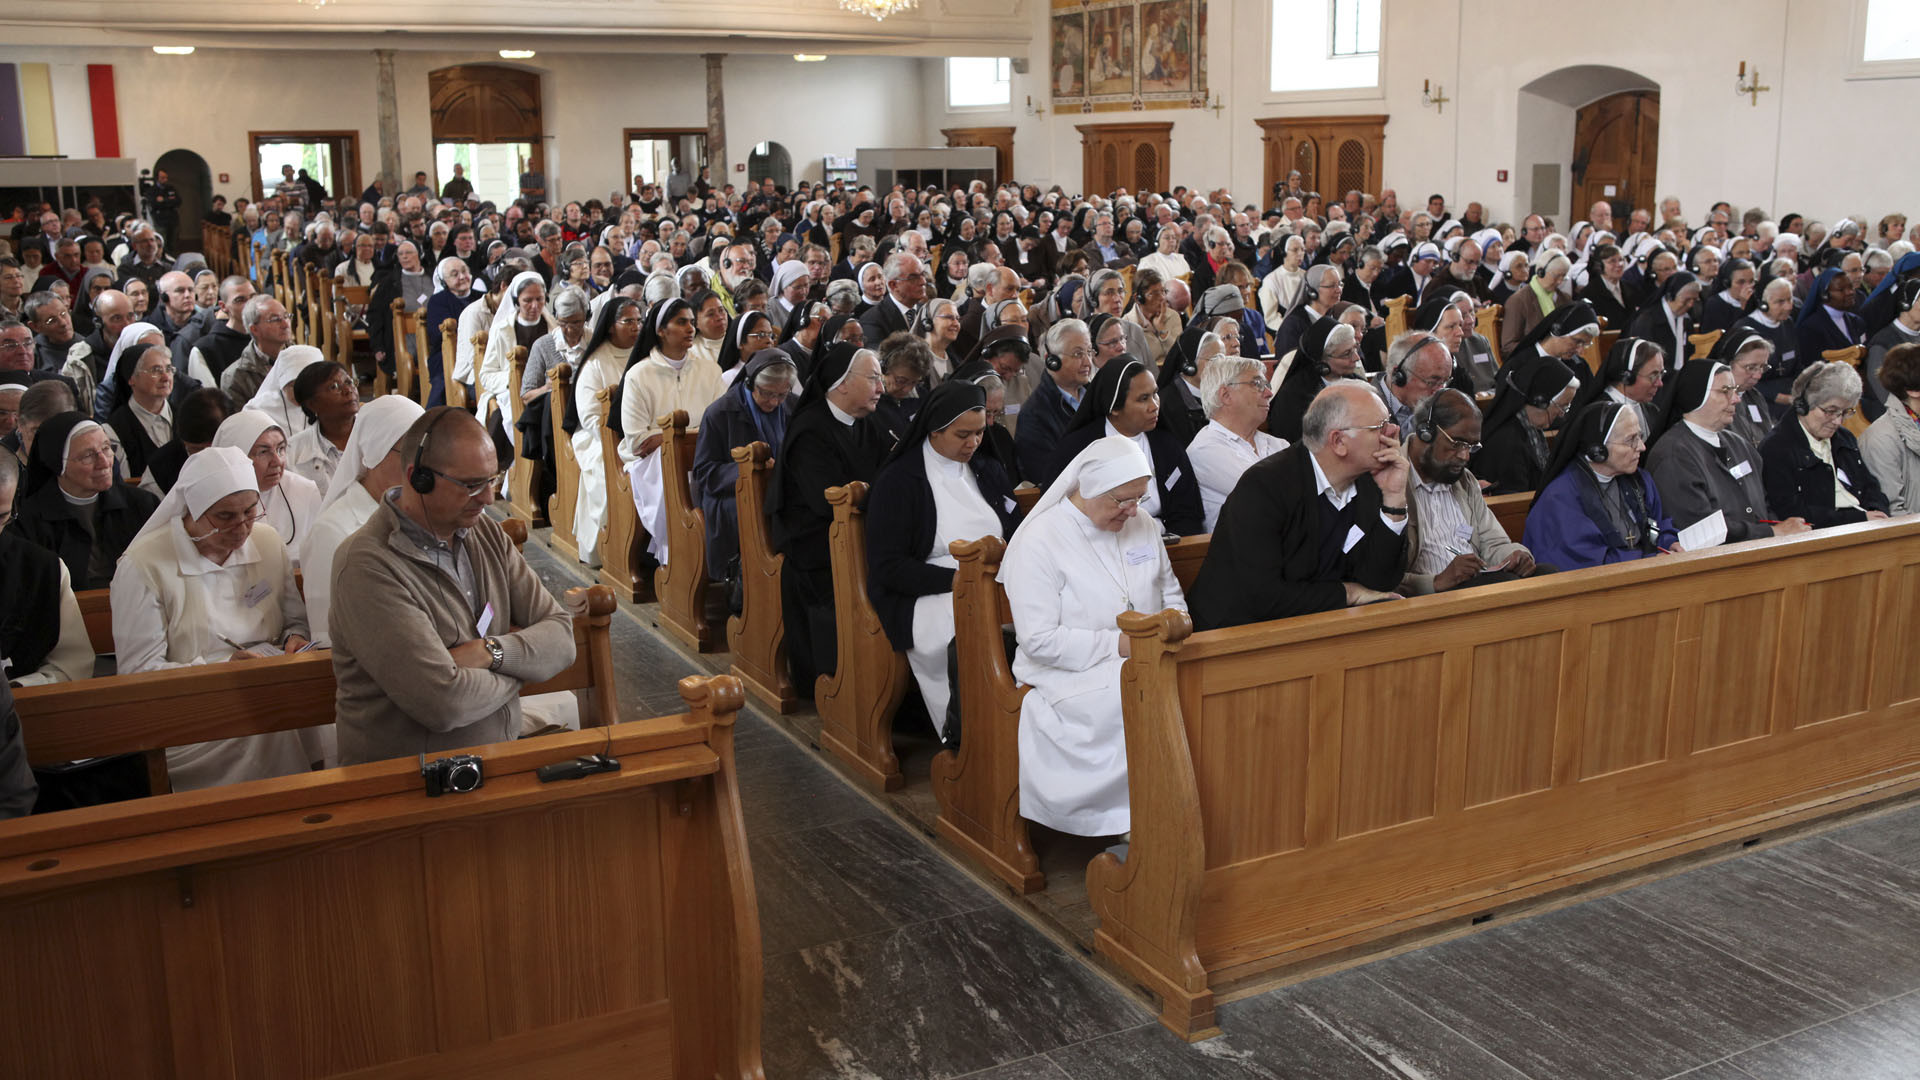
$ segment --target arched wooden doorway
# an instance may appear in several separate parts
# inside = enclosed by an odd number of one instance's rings
[[[169,181],[182,198],[178,210],[178,223],[173,235],[167,237],[167,247],[174,252],[197,251],[201,249],[201,222],[210,205],[211,189],[209,169],[204,159],[193,150],[173,149],[162,155],[155,163],[156,169],[167,171]]]
[[[443,186],[452,177],[451,165],[458,160],[480,198],[498,202],[520,194],[523,173],[542,178],[538,192],[527,191],[531,197],[546,199],[541,83],[539,73],[496,65],[463,65],[430,72],[430,113],[437,171],[436,187]]]
[[[1594,203],[1603,200],[1610,202],[1616,222],[1623,222],[1634,209],[1655,207],[1654,187],[1657,163],[1660,93],[1656,90],[1637,90],[1608,95],[1579,108],[1576,113],[1574,151],[1571,172],[1573,198],[1570,216],[1581,218]]]

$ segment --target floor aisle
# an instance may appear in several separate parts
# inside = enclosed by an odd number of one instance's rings
[[[737,761],[762,923],[765,970],[764,1064],[772,1080],[898,1080],[966,1077],[970,1080],[1334,1080],[1391,1077],[1413,1080],[1654,1080],[1876,1080],[1920,1076],[1920,806],[1903,807],[1609,896],[1221,1006],[1222,1038],[1189,1046],[1159,1027],[1148,1004],[1030,922],[1030,915],[959,867],[922,832],[842,780],[826,762],[750,706],[738,722]],[[624,717],[680,711],[676,679],[720,669],[719,657],[694,658],[644,623],[652,608],[624,606],[612,629]],[[537,541],[527,544],[528,560],[556,592],[581,579]]]

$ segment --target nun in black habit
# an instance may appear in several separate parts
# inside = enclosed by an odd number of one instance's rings
[[[1619,402],[1603,401],[1585,407],[1558,439],[1545,483],[1528,515],[1522,542],[1538,560],[1566,570],[1630,561],[1677,549],[1677,532],[1662,506],[1654,481],[1638,464],[1644,448],[1636,418]]]
[[[992,347],[1003,341],[1015,341],[1024,356],[1025,342],[1010,335],[999,339],[991,339],[975,349],[975,358],[954,371],[948,381],[961,381],[982,387],[988,399],[988,425],[979,454],[997,461],[1013,486],[1017,486],[1022,482],[1014,437],[1002,421],[1004,414],[1004,381],[981,353],[999,351]],[[997,409],[993,405],[993,388],[1002,394],[1001,405]]]
[[[1317,320],[1309,326],[1298,346],[1269,407],[1267,433],[1292,443],[1300,441],[1304,414],[1314,398],[1327,386],[1341,378],[1358,378],[1360,353],[1352,326],[1330,316]]]
[[[826,350],[816,363],[803,400],[788,421],[785,441],[778,452],[768,491],[769,524],[773,546],[786,557],[782,574],[783,614],[792,680],[801,694],[811,694],[816,676],[833,673],[837,665],[832,578],[828,538],[833,516],[825,491],[857,481],[872,484],[888,446],[867,412],[855,417],[836,407],[827,394],[849,378],[853,359],[863,351],[843,342]]]
[[[739,581],[737,515],[735,493],[739,469],[731,454],[734,449],[762,441],[772,450],[782,447],[793,408],[792,390],[798,387],[797,369],[788,353],[778,348],[764,348],[753,354],[727,391],[710,405],[700,422],[689,476],[706,521],[707,575],[731,582]]]
[[[1706,298],[1698,323],[1699,332],[1726,331],[1742,318],[1752,306],[1757,293],[1754,287],[1754,265],[1748,260],[1736,257],[1725,260],[1721,265],[1713,282],[1711,295]],[[1747,290],[1748,295],[1742,299],[1736,292],[1735,275],[1743,271],[1748,275],[1739,283]]]
[[[1144,362],[1125,356],[1106,365],[1096,375],[1055,450],[1055,476],[1097,439],[1116,434],[1134,441],[1153,465],[1156,481],[1139,508],[1159,521],[1163,532],[1182,537],[1205,534],[1204,513],[1197,476],[1178,438],[1159,424],[1160,412],[1159,389]]]
[[[958,708],[952,692],[954,624],[953,581],[958,564],[948,545],[989,536],[1009,538],[1017,522],[1011,483],[997,462],[980,452],[988,424],[985,392],[970,382],[950,380],[935,387],[878,474],[867,501],[867,593],[893,648],[905,653],[938,736],[950,746],[958,744]]]
[[[1682,270],[1669,275],[1660,286],[1658,298],[1650,302],[1635,315],[1629,326],[1628,334],[1654,343],[1667,355],[1669,369],[1677,372],[1688,361],[1692,346],[1688,339],[1690,335],[1697,332],[1692,314],[1700,293],[1699,280],[1690,272]]]
[[[1550,356],[1537,356],[1519,365],[1510,364],[1503,370],[1495,398],[1488,407],[1482,429],[1482,446],[1470,461],[1474,476],[1491,484],[1486,495],[1533,492],[1543,484],[1551,453],[1546,433],[1562,420],[1580,385],[1568,365]]]

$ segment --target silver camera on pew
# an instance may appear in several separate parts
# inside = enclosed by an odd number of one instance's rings
[[[484,780],[482,759],[474,755],[454,755],[423,763],[421,768],[426,794],[430,797],[437,797],[446,793],[468,793],[482,786]]]

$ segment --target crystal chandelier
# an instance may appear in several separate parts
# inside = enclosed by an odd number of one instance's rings
[[[878,21],[898,12],[918,7],[919,0],[838,0],[842,9],[868,15]]]

